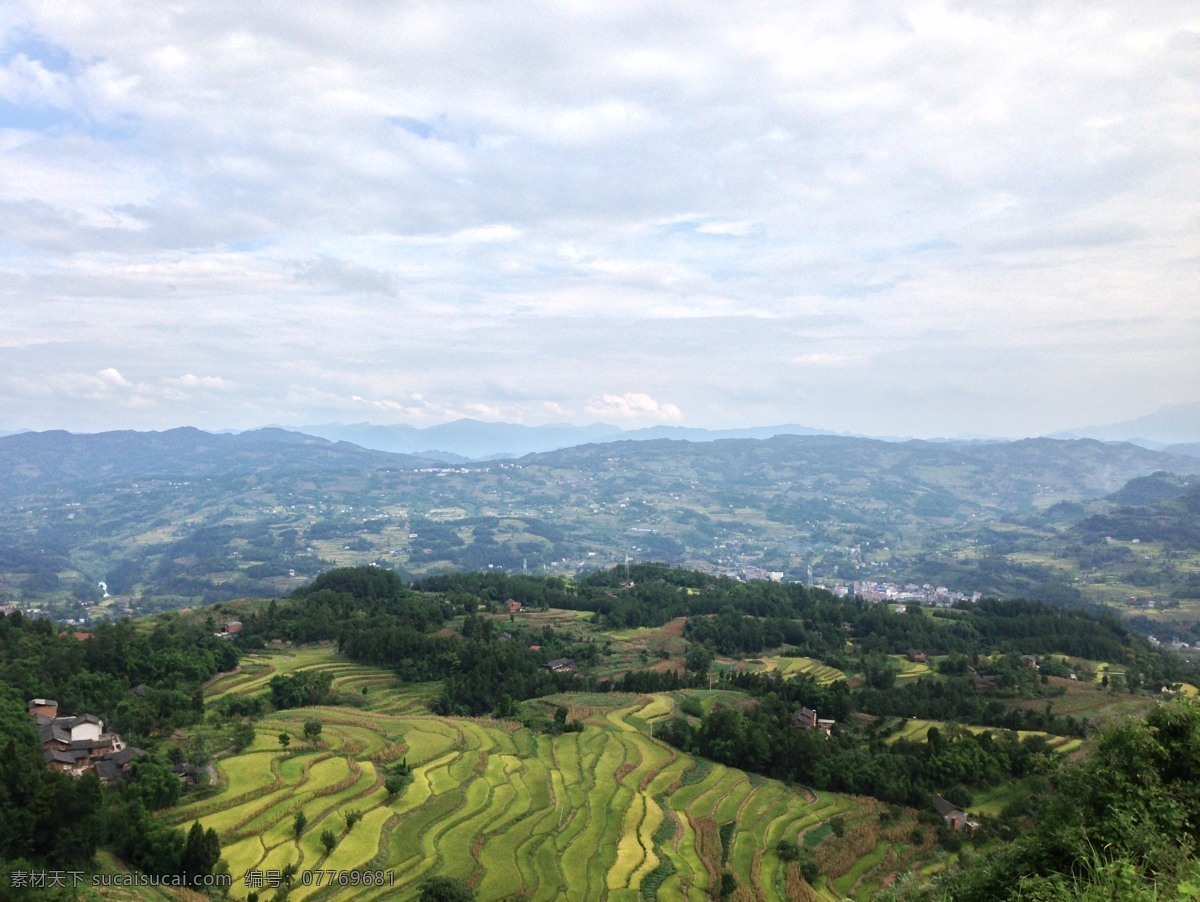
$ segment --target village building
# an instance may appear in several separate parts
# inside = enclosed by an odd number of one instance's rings
[[[996,687],[999,678],[993,674],[981,673],[972,668],[971,672],[973,688],[978,689],[990,689]]]
[[[111,782],[121,778],[128,773],[131,761],[144,753],[139,749],[127,746],[118,734],[105,730],[103,720],[90,713],[77,716],[59,716],[57,700],[34,697],[28,703],[28,712],[34,719],[45,760],[51,768],[77,777],[94,770],[104,782]]]
[[[933,801],[934,808],[952,830],[957,831],[964,828],[969,829],[973,834],[980,825],[978,821],[971,818],[965,811],[939,795],[935,795]]]
[[[794,726],[802,730],[818,729],[829,736],[836,722],[834,719],[818,717],[816,710],[806,707],[802,707],[793,713],[792,720]]]

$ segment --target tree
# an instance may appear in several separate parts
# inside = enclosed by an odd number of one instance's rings
[[[408,784],[410,778],[398,773],[389,773],[385,778],[385,788],[390,799],[393,798],[401,792]]]
[[[183,873],[192,877],[211,874],[220,859],[220,844],[218,835],[213,827],[205,831],[196,820],[189,831],[184,847],[181,865]]]
[[[281,732],[278,736],[278,742],[283,749],[287,749],[290,745],[291,741],[291,736],[285,732]]]
[[[321,833],[320,841],[327,854],[331,852],[338,842],[337,837],[331,829],[326,829]]]
[[[127,795],[140,800],[148,810],[152,811],[173,806],[178,801],[181,790],[179,780],[167,764],[152,756],[147,755],[134,760],[131,765],[131,777],[126,789]]]
[[[303,726],[303,732],[305,740],[311,743],[315,742],[322,732],[323,724],[318,721],[306,721]]]
[[[243,751],[251,745],[255,738],[255,731],[252,725],[243,721],[238,721],[233,727],[231,740],[235,752],[239,752]]]
[[[307,817],[302,809],[295,813],[292,828],[297,841],[308,823]]]
[[[385,780],[385,786],[390,799],[402,791],[413,779],[412,768],[407,765],[407,761],[404,757],[400,762],[392,765],[388,768]]]
[[[714,657],[712,651],[700,643],[694,642],[689,645],[685,658],[685,665],[687,670],[699,678],[706,677]]]
[[[459,881],[449,877],[433,877],[423,883],[419,897],[419,902],[475,902],[476,896],[474,890]]]
[[[720,899],[730,898],[737,890],[738,885],[735,877],[730,871],[724,871],[721,876],[720,893]]]
[[[346,826],[346,833],[349,833],[362,817],[362,812],[358,809],[349,809],[344,814],[344,818]]]

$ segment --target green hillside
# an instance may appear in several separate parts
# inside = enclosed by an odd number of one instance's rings
[[[282,596],[330,566],[376,563],[416,575],[451,569],[497,569],[573,575],[631,560],[658,560],[732,573],[782,573],[786,579],[844,584],[891,580],[1008,597],[1034,597],[1072,604],[1095,602],[1169,621],[1178,631],[1197,621],[1193,580],[1200,571],[1200,553],[1187,542],[1186,498],[1166,498],[1197,466],[1194,458],[1087,440],[986,443],[893,442],[828,436],[784,436],[698,443],[660,439],[588,445],[511,460],[449,466],[270,429],[230,437],[177,429],[167,433],[35,434],[0,437],[0,601],[80,620],[149,612],[242,596]],[[1130,499],[1154,499],[1164,507],[1153,523],[1115,524],[1106,534],[1144,532],[1137,550],[1105,545],[1098,517],[1134,517],[1116,510]]]

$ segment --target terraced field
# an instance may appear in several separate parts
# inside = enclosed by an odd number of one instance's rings
[[[845,678],[845,673],[807,657],[789,657],[776,655],[749,659],[743,662],[739,668],[755,672],[778,672],[785,678],[800,674],[808,674],[822,684],[828,684]]]
[[[240,755],[219,760],[220,784],[217,794],[164,813],[169,822],[186,825],[195,819],[219,832],[238,899],[253,889],[267,892],[288,865],[298,869],[290,899],[402,899],[415,897],[421,882],[431,875],[450,875],[477,887],[481,898],[664,900],[709,898],[724,869],[733,873],[745,898],[784,899],[795,893],[799,874],[773,851],[781,838],[816,846],[827,866],[817,898],[834,898],[879,884],[900,860],[892,838],[847,829],[845,841],[832,836],[826,823],[833,816],[873,818],[874,802],[824,793],[802,793],[766,779],[683,755],[649,735],[654,723],[675,715],[676,700],[668,695],[596,695],[574,698],[575,711],[585,716],[583,732],[551,736],[497,721],[441,718],[427,713],[430,686],[401,687],[389,673],[340,660],[330,648],[266,654],[246,660],[241,673],[224,676],[208,687],[208,696],[263,692],[272,674],[322,666],[335,674],[335,688],[351,694],[367,686],[366,708],[320,707],[279,712],[256,722],[256,741]],[[402,758],[413,768],[414,782],[392,799],[382,785],[387,765]],[[318,743],[305,743],[301,725],[312,719],[324,724]],[[327,854],[320,835],[331,829],[339,841]],[[347,833],[344,814],[355,808],[362,819]],[[362,875],[377,875],[383,886],[358,885]],[[307,822],[297,837],[292,824],[302,810]],[[337,872],[346,885],[331,885],[323,872]],[[277,740],[280,731],[293,737],[286,751]]]
[[[912,718],[906,721],[904,728],[887,737],[889,742],[901,739],[920,742],[925,741],[931,727],[936,727],[943,732],[953,727],[945,722]],[[1041,736],[1046,738],[1049,748],[1064,754],[1074,752],[1082,746],[1083,740],[1067,736],[1062,736],[1039,731],[1017,730],[1019,737]],[[996,733],[1001,731],[991,727],[963,726],[962,728],[977,734],[988,732]]]
[[[913,679],[928,675],[933,672],[929,664],[922,662],[915,662],[902,655],[892,655],[891,657],[899,666],[899,671],[896,676],[897,680],[901,681]]]

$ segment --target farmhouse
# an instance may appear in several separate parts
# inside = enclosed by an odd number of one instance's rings
[[[979,822],[969,817],[966,812],[939,795],[935,795],[933,801],[934,809],[943,817],[945,821],[953,830],[957,831],[965,827],[973,833],[980,825]]]
[[[144,753],[139,749],[127,746],[117,733],[105,732],[103,721],[92,713],[78,716],[59,716],[57,700],[36,698],[29,701],[28,710],[35,722],[44,758],[52,768],[77,777],[89,771],[95,771],[106,783],[118,779],[128,772],[131,761]]]
[[[997,686],[998,677],[993,674],[983,674],[971,669],[972,679],[972,684],[975,689],[988,689]]]
[[[575,660],[570,658],[561,658],[544,663],[542,667],[554,673],[565,673],[575,671],[577,666]]]
[[[793,726],[803,730],[819,729],[827,735],[831,734],[832,729],[836,722],[834,719],[824,718],[819,718],[816,711],[807,707],[803,707],[792,714]]]
[[[505,603],[505,609],[508,614],[513,614],[522,612],[522,603],[514,599],[508,599]]]

